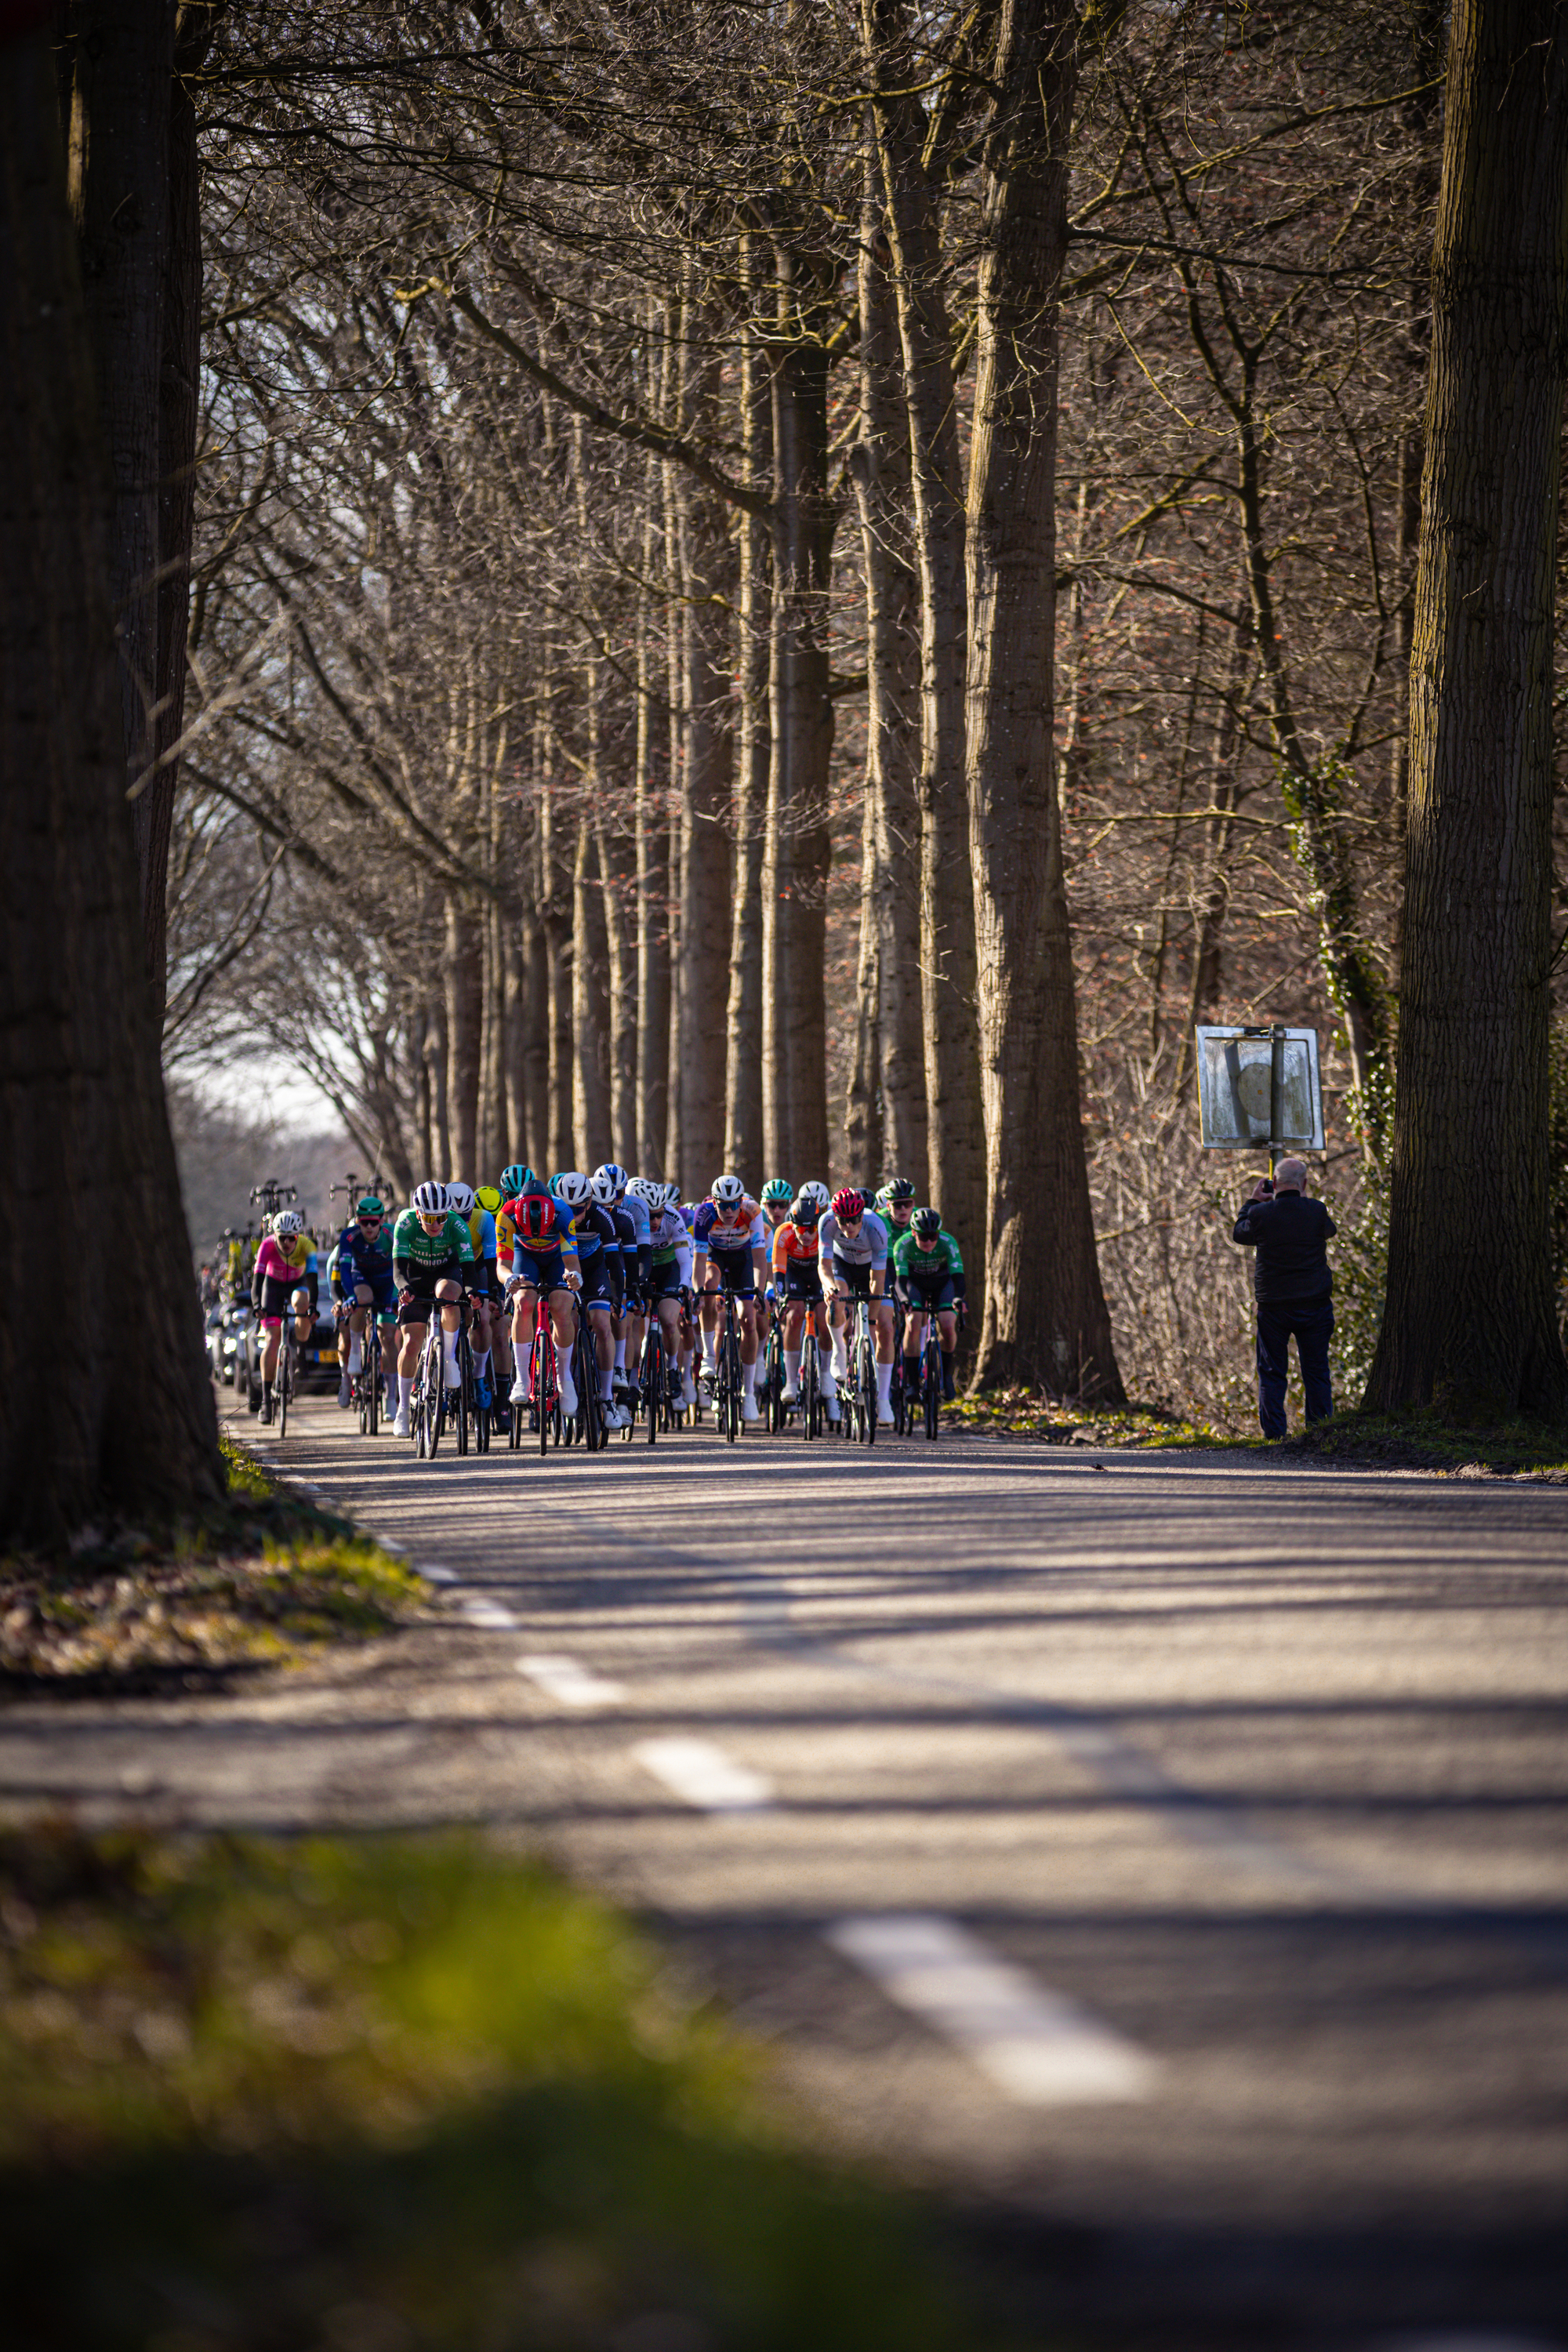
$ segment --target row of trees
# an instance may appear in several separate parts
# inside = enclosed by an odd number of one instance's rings
[[[1436,589],[1439,531],[1494,578],[1492,509],[1454,522],[1461,478],[1534,520],[1534,596],[1486,604],[1504,660],[1549,661],[1557,485],[1510,445],[1473,473],[1481,428],[1443,334],[1511,352],[1541,451],[1556,446],[1557,11],[1537,0],[1457,11],[1440,245],[1428,278],[1443,133],[1441,11],[832,0],[700,6],[692,0],[219,11],[139,0],[142,125],[149,183],[111,221],[163,222],[157,266],[79,247],[142,336],[142,375],[117,375],[116,481],[141,518],[118,555],[125,734],[154,997],[169,848],[168,1054],[197,1058],[258,1034],[318,1075],[369,1150],[395,1171],[617,1156],[704,1185],[716,1167],[909,1171],[984,1259],[980,1376],[1121,1392],[1100,1255],[1137,1384],[1204,1349],[1210,1237],[1183,1202],[1194,1016],[1290,1009],[1340,1031],[1338,1124],[1370,1216],[1394,1186],[1396,1270],[1441,1223],[1438,1201],[1400,1188],[1433,1167],[1476,1204],[1484,1122],[1508,1108],[1510,1198],[1483,1210],[1503,1312],[1478,1357],[1462,1281],[1446,1338],[1413,1290],[1378,1378],[1388,1397],[1428,1394],[1464,1357],[1484,1392],[1548,1406],[1563,1398],[1544,1234],[1553,694],[1539,688],[1514,761],[1467,783],[1498,803],[1497,871],[1466,909],[1472,961],[1444,954],[1453,877],[1404,891],[1405,837],[1424,841],[1442,733],[1405,720],[1411,659],[1444,708],[1458,575]],[[200,415],[189,394],[190,154],[200,152],[205,328]],[[1497,74],[1534,177],[1502,171],[1478,124]],[[185,604],[182,496],[197,484],[186,684],[162,617]],[[1425,970],[1468,1007],[1417,1011],[1446,1057],[1440,1088],[1405,999]],[[1500,1021],[1517,1055],[1502,1094],[1478,1066]],[[68,87],[83,81],[88,8],[72,11]],[[1475,838],[1449,789],[1437,835]]]

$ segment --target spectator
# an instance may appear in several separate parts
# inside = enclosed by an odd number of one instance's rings
[[[1322,1203],[1306,1197],[1307,1167],[1300,1158],[1287,1157],[1279,1161],[1275,1183],[1261,1180],[1238,1215],[1232,1238],[1257,1252],[1252,1272],[1257,1307],[1257,1356],[1259,1423],[1266,1438],[1279,1439],[1287,1434],[1285,1406],[1290,1336],[1296,1336],[1309,1423],[1328,1419],[1332,1411],[1328,1348],[1333,1327],[1331,1283],[1325,1243],[1338,1230]]]

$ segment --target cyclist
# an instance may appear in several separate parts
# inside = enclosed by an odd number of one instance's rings
[[[378,1196],[368,1193],[358,1200],[353,1221],[339,1234],[330,1267],[331,1290],[346,1313],[350,1339],[339,1393],[340,1406],[348,1406],[352,1380],[362,1370],[363,1340],[372,1312],[380,1336],[382,1378],[394,1394],[396,1376],[396,1286],[384,1204]]]
[[[821,1307],[823,1296],[819,1262],[818,1225],[828,1202],[827,1187],[815,1179],[805,1183],[790,1205],[789,1215],[773,1230],[772,1260],[775,1292],[775,1311],[783,1311],[784,1324],[784,1358],[785,1375],[783,1402],[791,1405],[798,1401],[803,1328],[810,1307]],[[837,1424],[839,1415],[831,1348],[818,1339],[819,1385],[828,1423]]]
[[[894,1330],[893,1307],[888,1293],[889,1239],[885,1222],[867,1206],[864,1192],[851,1186],[835,1193],[830,1208],[818,1223],[819,1265],[825,1296],[844,1300],[866,1298],[870,1301],[877,1366],[879,1425],[893,1425],[890,1394]],[[833,1329],[835,1366],[837,1376],[843,1379],[848,1367],[843,1319]]]
[[[506,1399],[512,1375],[510,1339],[499,1273],[499,1230],[496,1245],[495,1286],[491,1293],[489,1333],[495,1374],[489,1384],[495,1422],[503,1432],[510,1424],[510,1406]],[[495,1184],[476,1188],[475,1204],[485,1212],[497,1222],[503,1205],[503,1193]]]
[[[552,1178],[551,1192],[568,1213],[576,1246],[581,1282],[578,1297],[580,1309],[590,1316],[605,1425],[611,1430],[625,1427],[629,1418],[615,1402],[613,1389],[614,1352],[612,1260],[619,1256],[619,1239],[613,1215],[595,1200],[592,1177],[578,1171],[564,1171]]]
[[[595,1171],[592,1181],[595,1202],[611,1214],[616,1229],[617,1248],[609,1265],[615,1309],[611,1324],[615,1338],[612,1391],[617,1404],[625,1408],[636,1391],[635,1372],[628,1370],[628,1349],[633,1367],[641,1352],[644,1321],[640,1307],[647,1286],[650,1256],[649,1223],[645,1202],[627,1198],[628,1173],[616,1163],[605,1163]],[[631,1417],[627,1411],[621,1424],[625,1426]]]
[[[886,1181],[877,1193],[872,1204],[889,1229],[889,1244],[895,1244],[900,1234],[907,1231],[917,1202],[916,1187],[910,1179],[895,1177]]]
[[[472,1263],[472,1245],[467,1222],[448,1210],[447,1186],[429,1180],[416,1188],[410,1206],[395,1221],[392,1243],[393,1269],[398,1286],[398,1322],[403,1333],[398,1358],[398,1402],[394,1423],[395,1434],[408,1437],[412,1389],[428,1329],[430,1304],[437,1303],[443,1332],[443,1379],[445,1387],[455,1390],[461,1383],[456,1347],[462,1317],[463,1285]]]
[[[319,1261],[314,1244],[305,1231],[303,1215],[294,1209],[278,1212],[258,1251],[252,1273],[252,1302],[262,1327],[261,1374],[262,1380],[261,1423],[270,1423],[274,1416],[274,1389],[285,1307],[291,1311],[295,1339],[301,1347],[310,1340],[319,1296]]]
[[[473,1316],[473,1363],[477,1410],[488,1412],[492,1402],[489,1365],[492,1334],[491,1300],[499,1297],[497,1268],[498,1245],[494,1216],[479,1204],[476,1192],[464,1181],[449,1181],[447,1188],[449,1212],[462,1220],[468,1228],[473,1257],[463,1276]]]
[[[906,1376],[913,1384],[919,1374],[909,1370],[910,1359],[918,1360],[923,1341],[925,1317],[936,1312],[942,1349],[943,1397],[950,1401],[955,1396],[953,1369],[956,1337],[955,1303],[964,1299],[966,1279],[957,1241],[942,1224],[938,1211],[929,1206],[914,1210],[909,1231],[898,1238],[893,1248],[894,1269],[908,1311],[905,1338]]]
[[[649,1219],[649,1264],[647,1298],[661,1322],[671,1388],[679,1378],[679,1401],[688,1409],[695,1402],[695,1387],[690,1379],[689,1358],[682,1363],[681,1331],[682,1309],[692,1272],[691,1239],[679,1212],[679,1186],[653,1180],[632,1179],[627,1187],[628,1198],[640,1197],[647,1208]]]
[[[576,1412],[578,1402],[570,1362],[574,1333],[572,1295],[580,1279],[572,1215],[531,1170],[523,1170],[527,1181],[520,1193],[506,1200],[498,1224],[498,1250],[506,1242],[500,1264],[508,1297],[514,1304],[511,1331],[514,1374],[510,1401],[515,1408],[531,1402],[531,1349],[542,1302],[548,1302],[555,1340],[560,1402],[568,1418]]]
[[[710,1263],[737,1303],[742,1381],[742,1419],[754,1423],[759,1417],[754,1397],[758,1345],[757,1295],[763,1283],[765,1251],[761,1204],[747,1194],[740,1176],[725,1173],[715,1180],[707,1199],[698,1205],[693,1224],[694,1286],[702,1298],[702,1333],[709,1362],[716,1374],[717,1291],[708,1289]]]

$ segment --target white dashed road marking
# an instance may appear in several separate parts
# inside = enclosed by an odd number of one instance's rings
[[[486,1598],[476,1597],[463,1599],[458,1604],[460,1613],[470,1625],[489,1630],[517,1630],[518,1621],[512,1612],[502,1604]]]
[[[932,1914],[853,1915],[826,1930],[827,1942],[875,1980],[888,1996],[965,2053],[1009,2098],[1020,2104],[1047,2105],[1137,2100],[1149,2095],[1156,2073],[1155,2061],[1069,2000],[1040,1985],[1021,1969],[994,1957],[983,1943],[952,1920]]]
[[[729,1758],[714,1744],[696,1738],[670,1737],[641,1742],[632,1751],[634,1758],[679,1798],[699,1810],[722,1813],[760,1811],[772,1806],[773,1792],[771,1782]]]
[[[623,1685],[599,1676],[567,1656],[552,1654],[529,1654],[516,1660],[516,1670],[563,1706],[585,1710],[614,1706],[624,1703],[626,1694]]]

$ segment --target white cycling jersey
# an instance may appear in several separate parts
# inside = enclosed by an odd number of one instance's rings
[[[889,1255],[888,1229],[883,1220],[868,1208],[862,1215],[858,1235],[851,1236],[843,1232],[831,1210],[825,1213],[818,1223],[818,1264],[830,1274],[836,1258],[846,1265],[868,1265],[874,1272],[886,1269]]]

